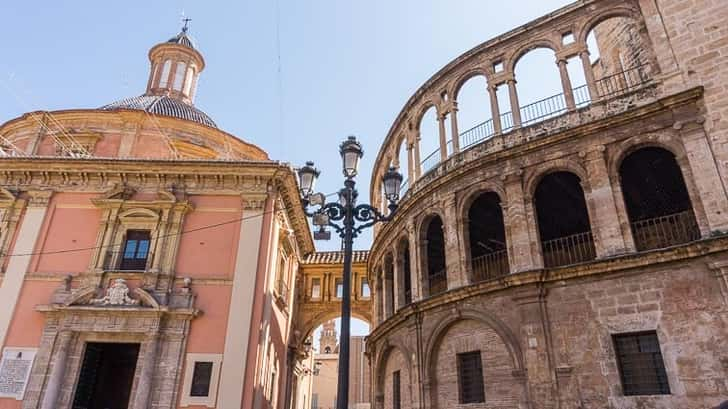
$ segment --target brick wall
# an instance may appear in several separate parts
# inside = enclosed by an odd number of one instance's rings
[[[593,63],[594,74],[596,79],[603,78],[646,63],[648,59],[646,55],[647,49],[642,43],[635,20],[623,17],[614,17],[606,20],[595,26],[593,32],[596,40],[599,53],[599,59]],[[590,50],[593,54],[596,50]]]
[[[391,350],[384,366],[384,408],[393,408],[393,374],[396,370],[400,372],[400,399],[402,409],[412,409],[412,396],[413,388],[417,387],[412,383],[406,362],[402,352],[395,348]]]
[[[457,321],[444,335],[436,352],[435,361],[436,369],[433,381],[438,408],[457,408],[459,404],[458,375],[457,370],[457,354],[474,351],[480,351],[482,362],[486,402],[481,404],[468,404],[469,408],[496,408],[518,407],[519,399],[523,394],[523,386],[519,380],[514,378],[513,373],[514,368],[512,359],[506,346],[498,334],[491,328],[479,322],[471,320]]]

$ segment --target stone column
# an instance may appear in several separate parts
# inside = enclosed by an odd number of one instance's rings
[[[710,147],[700,118],[698,123],[694,122],[685,124],[676,123],[675,128],[679,128],[692,176],[692,180],[699,197],[690,196],[694,213],[697,208],[702,205],[707,223],[709,232],[718,231],[728,231],[728,199],[725,188],[721,180],[715,158]],[[683,178],[689,188],[691,182],[683,171]],[[695,217],[700,220],[699,214]]]
[[[394,302],[394,307],[393,311],[395,312],[402,308],[405,304],[404,299],[404,289],[403,270],[401,263],[402,256],[398,250],[399,250],[396,246],[393,252],[393,280]]]
[[[446,114],[442,114],[442,115],[438,113],[439,138],[440,146],[440,155],[441,161],[445,161],[448,157],[447,148],[447,137],[446,133],[445,122],[444,124]]]
[[[413,158],[415,163],[413,167],[415,176],[413,180],[410,181],[410,186],[412,186],[414,181],[420,177],[421,173],[421,165],[420,144],[421,139],[419,131],[415,135],[413,144],[414,152]]]
[[[507,82],[509,91],[511,110],[513,121],[513,127],[516,128],[520,127],[522,123],[520,112],[520,106],[518,98],[515,79],[508,79]]]
[[[607,166],[604,156],[605,149],[604,145],[599,145],[586,153],[584,163],[587,171],[588,183],[590,188],[588,194],[585,190],[586,200],[594,239],[597,258],[602,258],[624,253],[628,250],[623,235]]]
[[[557,63],[559,70],[560,76],[566,104],[568,110],[575,110],[576,108],[575,100],[571,83],[568,72],[567,65],[567,61],[564,59],[559,59]]]
[[[493,124],[495,134],[499,134],[502,133],[502,127],[499,108],[497,96],[497,86],[490,86],[490,84],[487,88],[490,100],[490,105]]]
[[[383,293],[384,297],[384,318],[385,320],[393,315],[394,309],[394,302],[395,298],[393,292],[394,288],[393,277],[393,265],[391,270],[387,264],[387,256],[385,256],[385,259],[383,271],[383,284],[384,289]]]
[[[459,134],[457,118],[457,114],[458,110],[456,101],[453,101],[451,111],[451,129],[453,149],[453,154],[460,151],[459,138]]]
[[[522,184],[522,171],[509,174],[503,177],[506,195],[506,208],[503,209],[505,225],[510,227],[506,231],[508,235],[507,240],[508,252],[510,268],[510,272],[513,273],[530,270],[536,268],[536,261],[532,251],[532,239],[530,236],[525,204],[525,197]]]
[[[443,205],[445,213],[443,222],[445,247],[445,260],[448,290],[460,287],[467,285],[467,277],[462,267],[459,241],[460,239],[458,219],[456,211],[456,198],[454,194],[451,194],[445,198]]]
[[[422,298],[422,282],[421,269],[419,268],[420,252],[416,233],[416,229],[412,220],[409,220],[406,228],[409,245],[410,257],[410,272],[411,294],[411,301],[416,302]]]
[[[381,273],[380,269],[376,269],[375,272],[376,275],[375,280],[375,315],[376,323],[379,324],[384,321],[383,307],[384,301],[383,297],[384,297],[383,287]]]
[[[69,331],[62,331],[57,334],[55,351],[53,355],[53,361],[52,368],[46,386],[41,407],[41,409],[55,409],[57,406],[57,401],[65,376],[66,363],[73,334]]]
[[[583,51],[579,52],[579,55],[581,60],[586,81],[590,96],[591,102],[595,101],[599,99],[599,95],[590,58],[590,54],[588,50],[584,49]]]
[[[549,324],[545,320],[547,312],[546,300],[542,290],[535,286],[529,286],[520,289],[514,293],[512,298],[517,307],[521,319],[519,331],[523,353],[524,368],[529,386],[531,402],[558,402],[556,375],[553,354],[550,343],[550,331]],[[550,407],[561,407],[557,404]],[[550,406],[536,406],[540,407],[548,407]]]
[[[147,409],[150,405],[150,399],[155,369],[157,365],[157,357],[159,346],[159,341],[160,335],[157,331],[147,337],[145,348],[145,352],[141,360],[142,365],[140,372],[139,379],[134,399],[133,409]]]
[[[413,145],[408,142],[406,143],[407,161],[408,167],[407,171],[408,171],[407,175],[410,187],[415,179],[415,167],[419,164],[414,164],[412,159],[413,151]]]

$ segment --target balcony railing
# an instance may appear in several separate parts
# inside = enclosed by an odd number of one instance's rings
[[[600,98],[609,97],[634,90],[649,81],[649,65],[643,64],[599,79],[595,81],[596,92]],[[520,107],[522,126],[528,126],[566,113],[568,109],[564,94],[562,93]],[[461,149],[477,144],[495,135],[495,128],[491,118],[463,132],[458,135]],[[593,102],[587,84],[572,89],[576,107],[581,108],[589,105]],[[440,160],[440,149],[438,148],[421,161],[421,171],[425,173],[436,167]],[[500,115],[501,128],[504,133],[510,130],[514,127],[512,112],[507,112]],[[448,141],[448,154],[451,154],[451,141]]]
[[[149,267],[151,265],[152,259],[149,254],[146,258],[124,258],[124,251],[107,251],[104,255],[103,269],[106,271],[146,271]]]
[[[619,94],[624,93],[637,88],[649,80],[648,70],[650,69],[648,64],[644,64],[598,79],[595,83],[597,91],[600,97],[606,97]]]
[[[679,213],[642,220],[631,223],[632,232],[636,248],[639,251],[662,248],[694,241],[700,239],[700,232],[692,210],[688,210]]]
[[[428,278],[429,288],[429,295],[432,296],[445,292],[447,289],[447,282],[446,271],[444,269],[435,273],[429,274]]]
[[[591,230],[586,232],[579,233],[564,237],[548,240],[542,242],[542,250],[545,267],[552,267],[575,264],[595,259],[596,254]]]
[[[484,281],[504,276],[508,274],[509,270],[509,264],[506,250],[502,250],[480,256],[472,259],[472,264],[473,280],[476,282]]]

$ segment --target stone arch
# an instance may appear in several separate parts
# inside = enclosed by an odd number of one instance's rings
[[[458,96],[463,85],[473,78],[479,76],[483,76],[488,84],[491,82],[491,76],[489,72],[485,69],[481,67],[475,67],[466,71],[458,77],[453,83],[450,93],[452,96],[453,100],[458,101]]]
[[[436,111],[436,115],[440,115],[440,108],[432,99],[428,99],[422,102],[420,107],[417,111],[416,115],[413,119],[413,123],[415,124],[415,128],[418,133],[421,127],[421,123],[423,118],[430,108],[434,107]]]
[[[576,31],[577,35],[576,40],[582,43],[586,43],[588,34],[599,24],[611,18],[619,18],[617,17],[627,18],[639,24],[642,24],[641,18],[635,18],[635,16],[641,16],[641,12],[633,7],[631,7],[624,5],[615,6],[586,20]]]
[[[471,320],[479,322],[491,328],[498,334],[508,350],[515,370],[519,371],[524,370],[524,359],[522,350],[517,337],[504,322],[485,310],[477,310],[468,308],[458,310],[458,314],[448,314],[442,318],[427,337],[428,340],[425,347],[424,365],[427,371],[431,376],[433,354],[440,341],[450,327],[459,321]]]
[[[301,325],[300,325],[299,329],[302,335],[299,339],[302,342],[313,334],[314,330],[326,322],[340,317],[341,312],[338,308],[334,310],[322,312],[310,318]],[[363,311],[356,308],[352,305],[351,316],[368,323],[371,329],[373,324],[370,311]]]
[[[443,237],[447,237],[445,229],[447,225],[444,211],[441,209],[431,209],[426,213],[418,218],[416,226],[416,237],[418,237],[418,250],[416,253],[420,256],[417,264],[419,268],[420,274],[417,278],[419,284],[419,288],[423,289],[427,289],[427,297],[432,296],[430,285],[430,264],[428,248],[428,228],[435,218],[439,218],[442,224],[443,233]],[[445,273],[445,285],[447,285],[446,255],[443,242],[443,265]],[[420,294],[425,295],[424,290]]]
[[[458,225],[463,242],[462,247],[466,261],[465,266],[465,272],[468,278],[468,282],[473,283],[479,280],[476,275],[473,266],[472,249],[470,226],[470,211],[475,202],[485,194],[491,193],[496,195],[500,204],[502,220],[504,224],[504,229],[506,248],[510,242],[507,225],[505,225],[507,204],[504,200],[506,196],[505,192],[501,185],[492,181],[484,181],[476,184],[466,189],[460,194],[460,198],[457,209]],[[507,263],[500,263],[499,266],[508,267]]]
[[[687,154],[682,144],[670,133],[664,134],[648,133],[635,136],[615,145],[609,150],[607,158],[610,178],[614,180],[618,180],[619,167],[625,157],[638,150],[647,147],[655,147],[664,149],[670,151],[681,165],[686,164],[687,158]],[[684,167],[682,172],[686,173]]]
[[[561,48],[559,44],[548,38],[541,38],[524,45],[515,50],[506,60],[506,72],[513,73],[518,62],[525,55],[534,50],[541,48],[549,49],[557,54]]]
[[[495,383],[510,382],[518,387],[519,392],[512,396],[517,403],[527,405],[528,387],[525,376],[523,352],[515,335],[501,320],[486,311],[467,308],[462,310],[458,310],[456,314],[448,314],[437,324],[429,337],[424,349],[425,354],[422,360],[424,367],[422,372],[426,374],[425,383],[429,385],[429,395],[425,397],[430,399],[432,408],[439,408],[443,397],[439,392],[442,383],[449,385],[453,382],[452,378],[448,382],[447,377],[457,377],[452,368],[448,370],[439,366],[443,358],[444,346],[448,343],[453,343],[452,331],[460,325],[465,325],[473,323],[483,330],[495,336],[501,342],[495,342],[491,340],[488,346],[480,345],[479,337],[465,337],[458,341],[456,336],[455,344],[465,341],[465,345],[456,348],[455,352],[470,352],[473,346],[479,346],[482,358],[491,362],[501,362],[498,368],[485,364],[483,374],[486,392],[486,402],[492,391],[488,391]],[[445,407],[460,407],[456,404]],[[488,369],[496,373],[487,374]],[[447,357],[448,361],[455,357]],[[508,395],[513,391],[503,393]],[[463,351],[456,351],[462,347]],[[496,386],[496,390],[501,389]]]
[[[526,200],[531,202],[537,186],[542,179],[549,174],[561,171],[574,173],[579,179],[586,195],[590,190],[588,183],[588,175],[586,169],[578,162],[571,158],[562,158],[543,163],[533,168],[529,169],[527,174],[524,178],[524,191],[527,195]]]
[[[376,356],[374,368],[374,383],[373,387],[375,400],[380,400],[384,402],[386,386],[385,381],[387,364],[394,354],[397,353],[401,355],[405,363],[405,368],[409,381],[407,385],[400,385],[408,387],[408,395],[410,399],[409,405],[406,404],[402,407],[412,407],[416,396],[418,395],[417,391],[412,389],[412,385],[418,385],[420,382],[414,382],[412,378],[416,379],[415,373],[412,360],[412,355],[408,347],[397,339],[386,338],[383,342]],[[373,407],[378,407],[375,402],[372,402]]]

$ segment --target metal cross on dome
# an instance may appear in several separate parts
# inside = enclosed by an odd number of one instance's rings
[[[183,18],[182,20],[184,24],[182,28],[182,32],[186,33],[187,32],[189,27],[188,28],[188,23],[193,19],[189,18]]]

